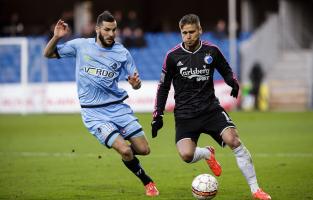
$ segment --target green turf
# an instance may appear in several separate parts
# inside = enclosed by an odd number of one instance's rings
[[[100,145],[94,137],[90,135],[84,127],[79,115],[31,115],[27,116],[5,115],[0,115],[0,199],[41,200],[71,199],[80,200],[98,199],[131,200],[150,199],[144,195],[142,184],[124,168],[120,158],[113,150],[109,150]],[[274,113],[234,112],[230,115],[237,125],[241,138],[252,154],[258,178],[259,184],[277,200],[313,200],[313,112],[295,113]],[[199,162],[195,164],[187,164],[181,161],[177,153],[174,143],[174,126],[172,114],[165,114],[165,125],[156,140],[150,138],[150,126],[151,114],[137,114],[149,140],[152,153],[148,156],[140,157],[143,166],[156,182],[160,191],[160,196],[154,199],[193,199],[190,189],[191,181],[197,174],[210,172],[204,162]],[[223,166],[223,175],[218,178],[219,184],[219,191],[216,200],[246,200],[251,199],[249,189],[237,166],[231,151],[227,148],[222,149],[208,136],[202,135],[199,142],[200,146],[211,144],[217,148],[217,158]]]

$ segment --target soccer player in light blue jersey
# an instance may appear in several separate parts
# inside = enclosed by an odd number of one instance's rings
[[[118,87],[118,80],[126,78],[134,90],[141,88],[141,81],[132,57],[127,49],[121,44],[114,41],[116,34],[117,24],[115,19],[109,11],[105,11],[97,17],[96,32],[96,38],[81,38],[72,40],[65,43],[57,45],[58,41],[70,32],[68,26],[64,21],[60,20],[57,23],[54,30],[54,35],[48,43],[44,51],[44,56],[51,58],[56,58],[75,57],[76,61],[76,76],[77,88],[83,122],[88,129],[99,141],[102,144],[117,151],[121,155],[124,165],[131,171],[141,180],[145,187],[147,196],[157,196],[159,193],[153,181],[145,172],[141,166],[139,161],[135,155],[148,155],[150,151],[147,140],[141,127],[130,106],[122,102],[128,97],[126,91]],[[127,74],[127,77],[121,77]]]

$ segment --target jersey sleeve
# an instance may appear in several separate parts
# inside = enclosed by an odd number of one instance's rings
[[[232,70],[227,61],[219,49],[216,46],[215,51],[216,56],[215,65],[217,70],[221,75],[225,81],[229,86],[233,87],[234,83],[239,81],[237,81],[236,77],[235,79],[235,75]]]
[[[67,57],[75,57],[76,55],[77,50],[80,39],[73,39],[75,40],[71,40],[62,44],[57,45],[56,50],[56,54],[57,52],[58,57],[62,58]]]
[[[168,96],[168,95],[171,85],[173,77],[173,65],[171,59],[171,58],[168,53],[165,58],[163,63],[161,75],[157,90],[157,92],[155,102],[155,106],[153,114],[154,117],[158,115],[163,115],[163,114]]]
[[[127,51],[126,55],[126,59],[125,66],[126,75],[133,75],[136,71],[138,74],[138,71],[135,64],[134,60],[130,53]]]

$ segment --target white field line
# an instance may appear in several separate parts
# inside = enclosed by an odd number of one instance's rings
[[[54,153],[50,152],[0,152],[0,156],[8,156],[29,157],[91,157],[106,156],[105,153],[97,153],[99,154],[93,153],[79,153],[75,152],[71,153],[57,152]],[[252,157],[278,157],[295,158],[299,157],[300,158],[313,158],[313,152],[311,153],[305,153],[296,152],[292,153],[258,153],[252,154]],[[176,153],[170,153],[168,154],[159,154],[149,155],[152,157],[170,157],[177,156]],[[232,157],[233,155],[232,153],[228,153],[222,154],[224,153],[219,153],[218,152],[217,157]]]

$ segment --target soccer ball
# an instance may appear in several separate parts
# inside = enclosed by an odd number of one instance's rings
[[[195,198],[199,200],[208,200],[213,198],[216,196],[218,189],[218,183],[215,177],[209,174],[200,174],[193,179],[192,184],[192,193]]]

